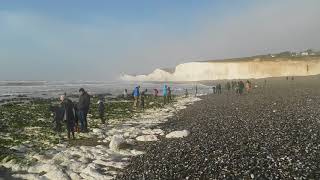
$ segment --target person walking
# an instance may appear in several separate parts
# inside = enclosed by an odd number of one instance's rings
[[[167,102],[167,98],[168,92],[167,85],[164,85],[163,90],[163,94],[164,106]]]
[[[138,107],[139,103],[140,90],[140,86],[139,86],[135,87],[135,88],[133,92],[134,102],[133,107],[136,108]]]
[[[71,100],[65,97],[65,95],[62,95],[60,98],[61,102],[61,106],[63,109],[64,110],[63,115],[63,119],[66,124],[68,136],[69,141],[71,137],[71,133],[74,140],[75,138],[74,132],[75,122],[75,115],[74,106]]]
[[[88,127],[87,116],[89,110],[90,104],[90,95],[82,88],[79,89],[80,95],[78,105],[79,115],[81,126],[81,131],[88,131]]]

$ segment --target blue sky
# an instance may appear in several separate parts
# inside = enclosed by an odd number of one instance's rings
[[[0,80],[114,80],[122,73],[147,73],[158,67],[173,67],[179,63],[191,61],[255,55],[286,50],[302,50],[308,48],[320,49],[320,24],[318,19],[320,15],[320,1],[314,0],[299,1],[295,0],[275,0],[265,1],[243,0],[236,1],[226,0],[217,1],[211,0],[141,0],[133,1],[129,0],[105,1],[100,0],[92,1],[78,0],[58,1],[31,0],[27,1],[20,0],[1,1],[0,12]]]

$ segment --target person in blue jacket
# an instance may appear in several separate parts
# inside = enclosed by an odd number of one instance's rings
[[[167,98],[168,90],[167,92],[168,88],[167,90],[167,85],[164,85],[163,90],[163,94],[164,104],[168,103],[167,102]]]
[[[140,86],[138,86],[134,89],[133,93],[134,101],[134,106],[133,104],[134,108],[137,108],[138,104],[139,106],[138,100],[139,102],[140,92]]]

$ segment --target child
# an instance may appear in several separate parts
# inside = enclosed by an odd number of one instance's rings
[[[63,109],[57,106],[50,106],[49,109],[49,111],[53,113],[54,119],[52,122],[53,123],[55,123],[54,131],[59,132],[63,131],[62,130],[62,126],[63,112],[64,112]]]
[[[105,105],[103,101],[104,100],[99,100],[98,102],[98,106],[99,116],[102,122],[102,124],[105,124]]]

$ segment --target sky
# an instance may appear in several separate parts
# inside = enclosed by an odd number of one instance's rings
[[[266,1],[254,0],[140,0],[97,0],[93,1],[83,0],[57,0],[53,1],[45,0],[10,0],[1,2],[0,11],[0,80],[84,80],[107,81],[117,80],[122,73],[133,74],[143,74],[152,72],[155,68],[171,68],[181,63],[187,62],[249,56],[287,51],[302,51],[309,48],[320,50],[320,0],[270,0]]]

